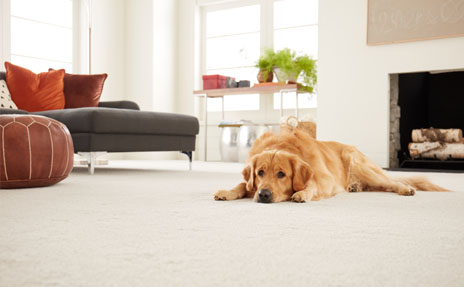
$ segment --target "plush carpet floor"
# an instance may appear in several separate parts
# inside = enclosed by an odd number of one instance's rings
[[[431,173],[426,175],[436,183],[454,190],[448,193],[419,192],[413,197],[403,197],[388,193],[367,193],[343,194],[331,199],[303,204],[289,203],[259,204],[247,199],[228,202],[215,202],[211,195],[216,189],[231,187],[241,179],[239,165],[197,164],[192,172],[186,171],[186,162],[175,165],[151,162],[127,164],[123,162],[110,167],[97,169],[95,175],[89,176],[84,168],[75,168],[68,179],[52,187],[20,190],[0,190],[0,286],[272,286],[464,286],[464,174]]]

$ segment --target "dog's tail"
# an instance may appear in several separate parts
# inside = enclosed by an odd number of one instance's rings
[[[440,186],[434,184],[427,179],[427,178],[419,176],[415,177],[399,178],[395,179],[399,181],[402,183],[412,186],[418,190],[423,191],[451,191]]]

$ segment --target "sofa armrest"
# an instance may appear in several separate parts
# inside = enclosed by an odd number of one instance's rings
[[[98,107],[110,108],[125,109],[136,110],[140,110],[140,109],[137,103],[130,101],[105,101],[99,103]]]

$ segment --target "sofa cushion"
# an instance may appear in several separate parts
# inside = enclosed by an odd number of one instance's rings
[[[170,113],[153,112],[122,109],[100,108],[84,108],[46,111],[35,113],[55,119],[63,123],[67,126],[71,133],[91,133],[114,134],[145,134],[168,135],[198,135],[199,125],[197,118],[192,116]]]
[[[32,112],[39,111],[59,109],[63,109],[65,105],[65,99],[63,91],[64,87],[63,80],[65,72],[64,70],[58,70],[36,74],[29,70],[12,64],[8,62],[5,62],[6,74],[6,81],[13,101],[14,101],[18,108]]]
[[[89,75],[83,74],[72,74],[66,73],[64,77],[64,86],[65,104],[65,108],[93,107],[97,107],[99,103],[105,81],[107,77],[107,74],[93,74]],[[49,69],[49,71],[54,71],[54,69]]]

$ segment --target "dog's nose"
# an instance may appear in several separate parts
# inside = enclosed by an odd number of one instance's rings
[[[270,203],[272,199],[272,192],[268,189],[261,189],[258,194],[258,202],[263,203]]]

